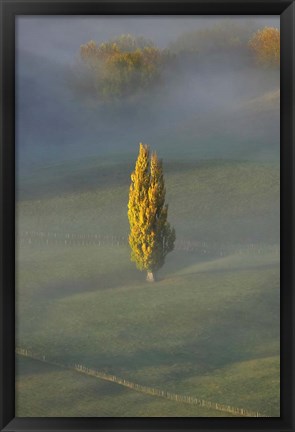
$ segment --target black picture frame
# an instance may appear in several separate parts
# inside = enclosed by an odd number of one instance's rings
[[[94,430],[102,432],[106,430],[143,430],[155,432],[165,430],[173,431],[180,430],[213,431],[225,430],[240,431],[295,431],[295,414],[294,393],[295,385],[293,369],[294,361],[295,310],[294,299],[294,211],[294,113],[295,95],[294,56],[295,40],[295,6],[293,1],[270,0],[228,1],[219,0],[161,1],[88,1],[74,0],[28,1],[0,0],[1,8],[1,171],[1,212],[0,219],[1,227],[0,250],[1,300],[0,399],[0,431],[55,431]],[[15,259],[15,150],[14,145],[15,89],[14,85],[15,67],[15,16],[20,15],[84,15],[82,14],[151,15],[191,15],[195,14],[234,15],[280,15],[281,29],[281,268],[281,416],[272,418],[29,418],[15,418],[14,409],[15,387]]]

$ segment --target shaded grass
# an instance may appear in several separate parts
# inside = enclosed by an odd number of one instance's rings
[[[279,231],[279,167],[275,164],[261,164],[250,162],[203,161],[198,163],[172,162],[165,164],[169,219],[176,229],[177,237],[215,243],[218,251],[226,246],[222,256],[209,251],[206,255],[177,251],[170,254],[156,284],[148,284],[130,261],[128,247],[91,246],[87,247],[38,244],[26,245],[17,248],[17,343],[64,364],[76,362],[149,386],[253,410],[275,416],[279,415],[279,262],[278,249]],[[52,166],[45,170],[33,173],[21,183],[21,193],[17,208],[18,230],[70,233],[96,233],[122,236],[128,233],[127,209],[128,191],[131,166],[130,162],[101,163],[92,159],[85,164]],[[85,377],[74,377],[70,371],[47,369],[28,361],[19,368],[19,392],[18,410],[25,415],[60,415],[64,408],[68,415],[146,416],[212,416],[221,414],[185,406],[178,408],[173,401],[161,401],[120,389],[121,393],[107,385],[103,387]],[[251,249],[240,245],[255,244]],[[57,394],[60,387],[65,393]]]
[[[82,375],[66,369],[62,369],[29,359],[17,357],[16,406],[16,416],[21,417],[33,416],[42,417],[115,417],[165,417],[169,416],[174,417],[205,416],[232,417],[228,414],[206,409],[148,396],[124,388],[118,385]]]
[[[279,375],[278,355],[279,351],[279,277],[277,257],[269,253],[257,255],[247,254],[222,258],[214,261],[214,266],[195,255],[190,255],[189,263],[185,253],[175,252],[170,256],[167,266],[160,275],[160,281],[153,285],[147,284],[142,274],[129,262],[129,249],[122,247],[76,247],[44,246],[20,248],[18,291],[18,343],[63,363],[78,362],[144,384],[198,397],[222,403],[226,400],[233,405],[251,409],[259,409],[269,415],[277,415],[277,395]],[[258,406],[248,403],[249,388],[245,387],[246,382],[251,383],[253,395],[259,383],[259,374],[262,370],[267,374],[261,378],[262,388],[267,385],[268,379],[271,386],[254,399]],[[229,379],[231,368],[240,364],[242,368],[232,386]],[[216,400],[213,389],[216,381],[224,393],[224,398]],[[211,390],[202,379],[211,376],[212,384]],[[246,366],[252,361],[257,361],[257,371]],[[261,360],[273,357],[275,361],[269,365]]]
[[[260,241],[272,243],[279,240],[279,166],[271,163],[266,164],[250,162],[224,161],[204,161],[195,163],[179,162],[166,162],[164,166],[166,176],[167,201],[169,205],[169,219],[175,227],[178,238],[183,238],[226,243],[253,242]],[[135,161],[129,162],[107,165],[94,164],[88,173],[88,164],[84,167],[53,166],[48,170],[35,173],[19,182],[20,196],[24,197],[17,206],[18,230],[97,233],[113,235],[128,235],[127,207],[130,176]],[[82,184],[77,180],[83,178]],[[76,181],[71,180],[77,176]]]

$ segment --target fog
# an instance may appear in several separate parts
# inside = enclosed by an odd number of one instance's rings
[[[184,404],[168,401],[171,411],[164,411],[163,398],[136,399],[129,388],[125,396],[120,388],[116,399],[116,384],[97,380],[78,383],[79,377],[55,365],[80,364],[142,385],[248,409],[255,409],[270,417],[279,415],[279,304],[280,178],[279,69],[258,65],[244,41],[243,48],[226,42],[226,47],[209,49],[192,54],[189,50],[175,54],[175,46],[186,33],[219,25],[227,29],[234,23],[249,35],[265,26],[279,27],[279,17],[26,17],[17,18],[16,71],[16,152],[17,156],[16,245],[16,346],[26,348],[46,360],[46,365],[27,358],[17,364],[17,416],[119,416],[198,416],[221,415],[210,409]],[[131,260],[128,239],[130,228],[127,214],[130,177],[138,152],[139,141],[148,144],[163,160],[168,221],[176,232],[175,248],[167,257],[153,288]],[[79,57],[79,47],[92,39],[100,44],[123,34],[146,37],[166,53],[168,60],[156,81],[136,93],[136,69],[126,96],[106,101],[101,87],[91,85],[92,74]],[[142,222],[145,218],[140,210],[139,245],[145,251],[163,241],[167,226],[157,227]],[[155,196],[157,221],[162,197]],[[153,184],[151,191],[164,189]],[[145,215],[152,214],[151,205]]]
[[[128,33],[149,38],[160,48],[169,47],[178,37],[186,32],[232,22],[254,30],[266,26],[279,26],[279,17],[230,17],[226,18],[214,17],[109,17],[19,17],[17,22],[16,107],[16,133],[17,155],[20,171],[33,165],[67,160],[113,155],[135,155],[139,141],[150,143],[165,159],[187,157],[192,158],[224,158],[245,159],[277,158],[279,153],[279,110],[264,108],[260,114],[249,108],[251,101],[279,89],[279,73],[257,68],[242,56],[214,52],[193,64],[186,58],[176,64],[175,69],[166,73],[160,86],[135,103],[125,100],[113,105],[100,103],[95,95],[92,100],[81,96],[73,88],[71,78],[78,63],[80,45],[94,39],[98,43]],[[245,142],[256,140],[257,145],[245,146]]]

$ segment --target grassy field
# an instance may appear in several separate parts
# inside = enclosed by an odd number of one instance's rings
[[[90,417],[177,417],[204,416],[213,417],[221,415],[217,411],[165,400],[144,395],[124,388],[120,386],[80,375],[74,372],[58,368],[25,358],[18,358],[17,366],[21,379],[18,379],[16,385],[18,398],[16,403],[19,407],[18,416],[27,416],[34,405],[34,415],[40,417],[56,416],[65,417],[85,416]],[[232,416],[223,412],[223,416]]]
[[[279,166],[273,163],[264,163],[227,161],[171,162],[164,165],[170,222],[175,226],[178,238],[184,238],[225,243],[247,243],[261,241],[271,243],[277,243],[279,239]],[[134,166],[133,162],[114,162],[107,160],[103,163],[93,160],[83,164],[49,166],[32,172],[31,176],[19,181],[18,230],[96,233],[104,233],[118,235],[126,235],[128,231],[127,208],[130,174]]]
[[[22,244],[17,249],[17,343],[64,364],[76,362],[146,385],[177,393],[253,410],[272,416],[279,416],[279,186],[279,170],[277,165],[245,162],[206,161],[198,163],[167,163],[166,180],[170,219],[175,228],[178,239],[189,239],[214,243],[215,250],[207,254],[178,250],[171,253],[155,284],[146,284],[144,275],[130,262],[128,246],[94,245],[80,246],[42,243]],[[99,165],[97,161],[90,161],[84,166],[61,166],[34,173],[22,182],[18,207],[19,233],[26,230],[66,233],[92,233],[126,235],[128,231],[126,211],[131,163]],[[69,371],[56,369],[28,359],[18,361],[17,388],[17,416],[57,416],[61,415],[102,416],[222,416],[222,413],[149,397]],[[224,244],[228,253],[218,254]],[[66,396],[67,404],[61,409],[62,401]]]

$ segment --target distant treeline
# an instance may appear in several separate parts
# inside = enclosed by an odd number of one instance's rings
[[[118,384],[138,392],[151,396],[160,397],[174,401],[185,403],[232,414],[236,416],[249,417],[269,417],[256,411],[239,408],[224,404],[205,400],[199,398],[177,394],[151,387],[131,382],[120,377],[90,368],[88,368],[81,364],[67,365],[62,364],[53,360],[48,359],[44,354],[40,355],[33,352],[25,348],[16,347],[16,354],[33,359],[38,360],[53,366],[72,369],[78,372]]]
[[[99,44],[92,40],[80,46],[80,62],[72,77],[72,83],[76,89],[85,94],[91,95],[95,94],[101,101],[111,101],[128,97],[135,97],[144,94],[147,90],[163,84],[167,72],[171,74],[175,68],[179,71],[179,65],[189,59],[195,62],[201,61],[202,57],[214,53],[221,53],[226,51],[234,55],[238,53],[249,58],[252,62],[260,67],[278,68],[280,60],[280,30],[273,27],[267,27],[254,31],[250,28],[232,23],[225,25],[217,25],[209,28],[192,31],[183,34],[166,49],[160,49],[151,40],[127,34]]]

